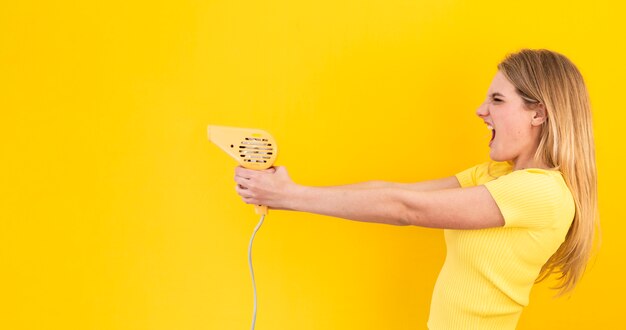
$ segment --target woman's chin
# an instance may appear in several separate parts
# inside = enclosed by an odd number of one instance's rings
[[[510,159],[510,158],[503,155],[492,148],[491,147],[490,155],[490,159],[497,162],[502,162],[509,161]]]

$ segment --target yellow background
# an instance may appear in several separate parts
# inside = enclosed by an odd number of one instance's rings
[[[0,194],[0,329],[247,329],[252,313],[252,292],[247,262],[247,242],[258,219],[250,206],[242,204],[234,190],[234,161],[206,139],[207,124],[262,128],[272,133],[280,145],[279,165],[286,165],[296,183],[312,185],[332,185],[375,179],[409,182],[451,175],[488,158],[489,132],[473,113],[484,97],[498,62],[508,53],[524,47],[553,49],[569,56],[579,67],[587,81],[593,101],[604,243],[572,297],[554,300],[548,283],[535,286],[518,329],[615,329],[623,323],[625,229],[622,208],[625,109],[623,103],[626,52],[624,42],[626,8],[620,1],[402,1],[398,0],[354,1],[125,1],[4,1],[0,6]],[[271,211],[255,242],[254,253],[259,299],[258,329],[424,329],[434,282],[443,262],[445,248],[441,230],[365,224],[306,214]]]

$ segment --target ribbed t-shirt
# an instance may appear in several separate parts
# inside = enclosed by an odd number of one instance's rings
[[[455,175],[462,187],[484,185],[493,197],[505,220],[503,227],[474,230],[444,230],[447,254],[433,292],[428,326],[430,330],[453,329],[515,329],[523,308],[528,305],[530,291],[543,265],[556,251],[564,240],[574,216],[575,208],[572,195],[559,171],[531,168],[513,171],[512,164],[507,162],[488,162],[468,169]]]

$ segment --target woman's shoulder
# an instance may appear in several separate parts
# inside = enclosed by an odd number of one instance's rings
[[[530,168],[515,170],[512,162],[508,161],[504,162],[493,161],[489,161],[477,165],[457,174],[457,176],[463,187],[470,186],[481,185],[494,180],[501,179],[511,182],[517,182],[529,184],[551,183],[556,183],[561,187],[565,187],[565,182],[561,173],[557,170],[537,168]]]
[[[547,184],[552,183],[556,183],[561,186],[566,186],[564,178],[561,172],[557,170],[552,169],[536,168],[527,168],[511,171],[504,175],[521,178],[518,180],[529,180],[534,181],[535,184],[544,182],[543,183]]]
[[[533,190],[544,189],[555,191],[570,191],[561,172],[557,170],[538,168],[526,168],[508,172],[496,179],[500,181],[506,181],[509,185],[520,186],[525,186]]]
[[[494,180],[488,182],[484,185],[489,191],[503,213],[507,226],[520,226],[537,227],[568,226],[574,216],[575,208],[573,197],[560,171],[537,168],[528,168],[510,172]]]
[[[485,164],[486,171],[488,172],[488,176],[492,179],[497,179],[506,176],[524,178],[519,180],[527,179],[532,181],[537,180],[547,182],[545,183],[554,182],[565,185],[564,177],[561,172],[555,169],[537,168],[533,168],[533,167],[516,170],[513,169],[513,162],[497,162],[493,161]]]

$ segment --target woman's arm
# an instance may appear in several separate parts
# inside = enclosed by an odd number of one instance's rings
[[[275,170],[261,172],[237,168],[235,179],[238,184],[237,191],[246,203],[266,205],[271,208],[308,212],[359,221],[382,223],[396,225],[414,225],[426,227],[460,229],[472,229],[504,226],[504,220],[495,202],[486,188],[482,186],[467,188],[451,188],[427,191],[419,191],[394,187],[388,187],[353,189],[337,187],[332,189],[297,185],[289,177],[284,167],[279,167]]]
[[[428,191],[455,188],[460,188],[460,185],[455,176],[445,178],[414,183],[400,183],[383,181],[377,180],[337,186],[331,186],[321,187],[319,188],[332,189],[338,188],[343,189],[361,189],[384,188],[398,188],[416,191]]]
[[[394,188],[378,188],[354,190],[344,189],[334,189],[330,190],[322,188],[299,186],[285,200],[285,209],[307,212],[366,222],[372,222],[396,225],[412,225],[435,228],[460,229],[477,229],[504,226],[504,220],[493,198],[484,186],[428,191],[416,191]]]

